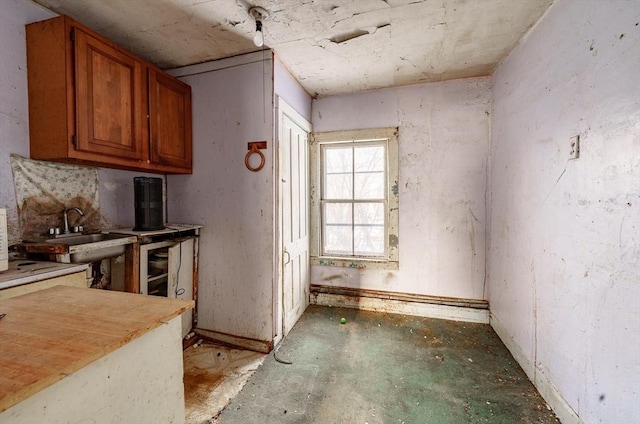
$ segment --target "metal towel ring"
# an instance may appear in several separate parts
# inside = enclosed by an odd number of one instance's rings
[[[266,141],[263,142],[252,142],[248,143],[249,150],[245,157],[245,165],[250,171],[254,172],[258,172],[264,167],[265,163],[265,158],[264,154],[259,149],[266,149]],[[259,166],[255,167],[255,168],[251,166],[249,162],[251,156],[256,152],[260,157],[260,162]]]

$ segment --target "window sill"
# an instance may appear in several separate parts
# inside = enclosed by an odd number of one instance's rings
[[[312,256],[310,259],[310,264],[317,266],[327,266],[342,267],[360,269],[389,270],[399,270],[399,263],[396,261],[392,261],[381,259],[348,258],[338,257],[320,257]]]

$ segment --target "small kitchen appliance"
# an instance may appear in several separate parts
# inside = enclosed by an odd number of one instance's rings
[[[163,198],[162,194],[163,182],[161,178],[145,177],[134,177],[135,215],[135,224],[134,231],[141,231],[160,230],[164,229],[163,218]]]

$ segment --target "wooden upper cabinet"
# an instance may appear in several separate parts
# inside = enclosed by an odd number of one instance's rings
[[[148,77],[149,85],[149,124],[151,161],[157,163],[172,166],[187,168],[192,168],[192,159],[191,126],[185,123],[191,123],[191,90],[189,86],[174,78],[169,77],[150,68]]]
[[[146,132],[142,128],[146,124],[145,113],[143,109],[143,63],[101,42],[95,38],[74,28],[75,50],[75,60],[77,120],[77,150],[119,157],[141,160],[146,156]]]
[[[191,91],[190,87],[66,16],[60,17],[27,25],[27,47],[30,125],[30,154],[32,158],[159,173],[192,173],[191,109]]]

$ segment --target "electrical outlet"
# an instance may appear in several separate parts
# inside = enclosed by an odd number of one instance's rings
[[[579,134],[574,136],[570,137],[570,142],[569,159],[575,159],[579,158],[580,148],[580,138]]]

